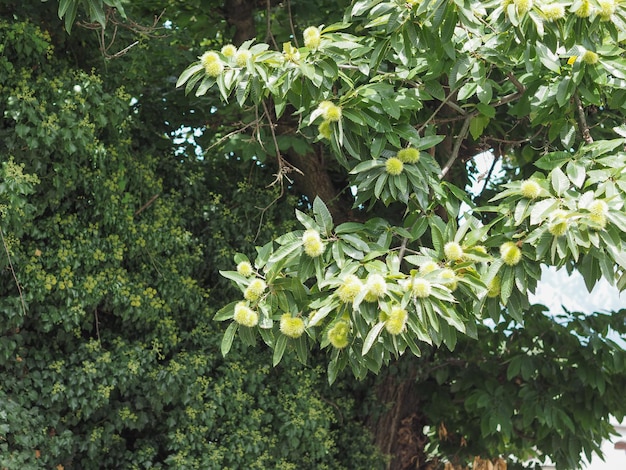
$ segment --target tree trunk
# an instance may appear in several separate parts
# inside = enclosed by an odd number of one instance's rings
[[[229,24],[235,28],[235,31],[232,39],[232,43],[237,46],[241,45],[245,41],[256,37],[256,28],[254,20],[254,13],[256,10],[256,1],[252,0],[226,0],[224,3],[224,8],[226,20]]]
[[[426,469],[428,464],[424,450],[426,438],[423,432],[423,428],[426,422],[420,411],[420,400],[418,386],[412,373],[409,377],[398,376],[389,374],[379,383],[377,390],[378,400],[387,407],[386,412],[369,420],[368,426],[372,432],[376,446],[385,454],[389,456],[387,470],[393,470]]]
[[[351,205],[348,199],[340,194],[340,189],[335,185],[327,168],[319,148],[317,148],[318,152],[301,155],[293,151],[289,151],[284,156],[288,161],[302,172],[302,174],[295,172],[290,173],[299,191],[307,197],[311,204],[317,196],[326,204],[333,216],[334,223],[337,224],[353,219],[351,211]]]

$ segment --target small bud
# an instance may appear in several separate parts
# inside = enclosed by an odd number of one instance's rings
[[[455,272],[452,269],[446,268],[441,271],[440,276],[442,280],[442,284],[447,287],[452,291],[456,290],[458,284]]]
[[[548,232],[557,237],[565,235],[568,229],[567,213],[562,210],[556,210],[552,215],[548,224]]]
[[[432,288],[431,284],[428,280],[420,278],[414,278],[411,283],[411,290],[413,295],[418,298],[426,298],[432,293]]]
[[[280,323],[280,329],[281,333],[288,337],[295,338],[299,338],[303,334],[305,329],[304,322],[301,317],[292,317],[290,313],[286,313],[281,316]]]
[[[594,213],[590,214],[590,219],[595,225],[596,226],[590,228],[596,230],[602,230],[606,227],[607,221],[607,219],[605,215],[601,214],[592,214]]]
[[[345,321],[339,321],[328,331],[327,335],[328,339],[332,346],[338,349],[342,349],[348,346],[349,343],[348,336],[350,329],[349,324]]]
[[[319,47],[321,40],[321,34],[319,28],[315,27],[316,26],[312,26],[305,29],[303,34],[304,42],[305,47],[312,49],[316,49]]]
[[[582,56],[582,58],[581,58],[583,62],[589,65],[593,65],[599,62],[599,58],[598,54],[592,51],[586,50]]]
[[[322,116],[324,120],[331,122],[338,122],[342,116],[342,112],[340,107],[336,105],[329,101],[323,101],[317,106],[322,112]]]
[[[514,0],[514,4],[516,8],[519,15],[522,16],[529,12],[532,9],[533,5],[533,0]]]
[[[605,201],[601,200],[595,200],[589,204],[588,209],[591,213],[591,214],[599,216],[606,216],[608,212],[608,206]]]
[[[247,306],[244,302],[240,302],[235,306],[233,318],[235,322],[244,326],[251,327],[255,327],[258,323],[258,314]]]
[[[589,0],[583,0],[579,8],[573,12],[575,15],[581,18],[585,18],[590,17],[594,10],[594,8]]]
[[[253,269],[250,263],[246,261],[243,261],[237,264],[237,272],[241,275],[247,277],[251,276],[253,273]]]
[[[451,241],[444,245],[444,253],[446,258],[451,261],[457,261],[463,259],[464,253],[462,247],[456,242]]]
[[[229,44],[222,47],[221,52],[224,56],[229,58],[234,56],[237,52],[237,48],[232,44]]]
[[[341,301],[345,303],[351,303],[361,291],[364,287],[360,279],[354,275],[348,275],[344,280],[342,285],[337,289],[337,293]]]
[[[401,160],[404,163],[414,164],[418,162],[420,158],[420,154],[418,150],[414,148],[407,148],[401,150],[397,152],[397,158]]]
[[[526,180],[521,183],[520,190],[523,197],[530,199],[536,199],[541,193],[541,187],[536,181],[532,180]]]
[[[558,3],[553,3],[542,6],[542,13],[545,19],[550,22],[555,21],[561,19],[565,16],[565,10],[564,6]]]
[[[245,50],[239,50],[235,55],[235,62],[238,67],[244,67],[246,66],[248,61],[252,56],[251,52],[248,50],[243,49]]]
[[[209,62],[204,66],[206,75],[207,75],[214,78],[219,76],[223,73],[224,69],[224,67],[221,61],[217,61],[213,62]]]
[[[521,251],[517,245],[513,242],[505,242],[500,246],[500,250],[501,258],[505,264],[510,266],[514,266],[518,264],[521,260],[522,256]]]
[[[611,16],[615,13],[616,9],[616,4],[614,0],[598,0],[599,9],[598,13],[602,21],[607,21],[611,19]]]
[[[264,280],[258,279],[254,279],[247,287],[244,292],[244,298],[252,302],[258,300],[266,289],[267,285]]]
[[[387,160],[385,164],[385,169],[388,174],[392,176],[396,176],[402,173],[404,165],[402,161],[399,158],[393,157]]]
[[[488,283],[487,288],[488,288],[487,293],[487,297],[492,298],[497,298],[500,294],[501,284],[501,280],[499,276],[496,276]]]
[[[370,274],[367,279],[365,286],[367,293],[364,299],[368,302],[375,302],[379,298],[384,296],[387,292],[387,286],[385,280],[383,276],[379,274]]]
[[[307,255],[313,258],[321,256],[325,250],[325,245],[321,240],[319,232],[313,229],[308,229],[303,233],[302,239],[304,246],[304,250]]]
[[[406,323],[408,318],[408,314],[406,310],[401,307],[397,305],[393,306],[385,321],[385,329],[391,334],[395,336],[401,333],[405,328]]]
[[[332,136],[332,128],[329,121],[323,121],[318,127],[318,132],[321,137],[330,140]]]
[[[419,266],[419,272],[423,274],[427,274],[436,270],[439,269],[439,265],[435,262],[431,260],[424,263]]]

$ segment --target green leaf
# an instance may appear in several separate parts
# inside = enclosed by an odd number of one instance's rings
[[[567,163],[566,169],[567,175],[572,183],[577,187],[581,188],[584,183],[586,176],[586,172],[584,166],[578,164],[573,161]]]
[[[102,0],[88,0],[89,15],[91,20],[99,23],[102,27],[104,29],[106,25],[106,19],[103,7]]]
[[[365,338],[362,350],[362,355],[365,356],[369,351],[373,345],[376,341],[380,333],[385,326],[385,322],[378,322],[369,332]]]
[[[296,215],[297,220],[307,229],[313,229],[318,230],[319,228],[318,224],[314,221],[315,220],[306,214],[296,209],[295,213]]]
[[[482,135],[490,120],[487,116],[479,115],[471,118],[469,128],[470,133],[474,140],[476,140]]]
[[[534,165],[541,169],[548,171],[560,166],[567,161],[571,160],[572,156],[569,152],[560,151],[546,154],[538,160],[534,162]]]
[[[381,160],[377,160],[371,159],[373,160],[368,160],[360,163],[353,168],[350,172],[350,174],[356,174],[367,171],[379,167],[384,166],[384,164]]]
[[[229,325],[229,326],[223,336],[220,349],[223,356],[226,356],[230,350],[233,342],[233,340],[238,328],[238,323],[234,322]]]
[[[301,239],[296,239],[282,246],[273,253],[270,257],[268,261],[270,263],[276,263],[282,260],[292,254],[301,247],[303,243]]]
[[[189,78],[205,68],[203,66],[200,62],[195,64],[193,64],[183,71],[179,77],[176,83],[176,87],[180,87],[190,79]]]
[[[502,304],[506,305],[512,292],[515,280],[514,269],[508,266],[505,266],[501,273],[501,294]]]
[[[286,348],[287,342],[287,338],[284,334],[280,334],[277,339],[274,347],[273,358],[273,366],[276,367],[280,362],[284,354]]]
[[[537,225],[546,218],[552,211],[558,207],[558,200],[550,198],[538,202],[532,206],[532,209],[530,215],[530,223],[533,225]]]
[[[332,233],[333,225],[333,221],[332,216],[326,205],[324,203],[319,197],[316,197],[313,204],[313,210],[315,217],[315,219],[321,228],[323,233],[328,236]]]
[[[214,318],[215,321],[222,321],[232,319],[234,312],[234,308],[238,301],[234,301],[221,308],[215,315]]]
[[[550,70],[556,73],[560,73],[560,60],[558,55],[553,52],[545,45],[538,41],[535,43],[537,55],[543,65]]]
[[[561,169],[557,167],[552,170],[551,174],[551,178],[552,186],[555,192],[558,196],[562,196],[569,188],[570,184],[569,179]]]

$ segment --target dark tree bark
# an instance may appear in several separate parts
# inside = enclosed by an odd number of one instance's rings
[[[423,432],[426,421],[424,417],[420,412],[420,399],[418,385],[413,374],[406,376],[400,376],[388,374],[378,385],[376,390],[378,401],[387,407],[386,411],[380,415],[369,419],[367,424],[372,432],[375,445],[385,454],[390,457],[386,469],[393,470],[425,469],[428,464],[424,448],[427,440]]]
[[[227,22],[236,29],[232,39],[232,43],[237,46],[241,45],[244,41],[256,37],[256,28],[254,20],[254,13],[257,8],[255,0],[226,0],[223,4]]]

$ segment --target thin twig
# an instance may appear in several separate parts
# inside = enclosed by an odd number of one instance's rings
[[[136,216],[142,212],[150,206],[159,196],[159,194],[155,194],[153,197],[140,208],[133,214]]]
[[[485,177],[484,178],[484,184],[478,196],[481,196],[482,194],[485,190],[488,184],[495,167],[498,160],[494,154],[494,158],[490,167]],[[480,181],[480,177],[478,180]]]
[[[278,196],[271,201],[266,207],[259,209],[261,210],[259,223],[258,226],[257,231],[253,240],[253,243],[255,243],[259,236],[262,228],[262,225],[265,213],[271,207],[284,195],[284,186],[281,182],[281,187],[280,185],[281,190]]]
[[[8,246],[4,237],[2,229],[0,227],[0,235],[7,257],[9,264],[10,269],[16,285],[17,287],[22,306],[24,316],[28,315],[22,291],[20,284],[17,278],[15,270],[13,266]]]
[[[585,143],[589,144],[593,143],[593,139],[590,132],[586,119],[585,112],[577,92],[574,92],[574,100],[577,110],[578,116],[578,120],[581,134]]]
[[[445,97],[443,101],[441,102],[437,108],[431,115],[417,130],[418,134],[420,134],[425,128],[436,116],[439,112],[454,95],[455,94],[457,90],[456,89],[452,91],[451,91],[449,95]]]
[[[287,173],[294,171],[302,175],[304,175],[302,171],[290,163],[285,160],[282,156],[280,152],[279,146],[275,132],[274,126],[268,109],[266,103],[262,101],[263,106],[265,115],[267,117],[272,137],[277,158],[278,166],[278,171],[276,175],[276,179],[268,186],[272,186],[279,182],[283,186],[283,177],[286,177]]]
[[[163,37],[163,34],[155,34],[153,31],[165,29],[157,26],[166,10],[163,10],[160,15],[154,17],[153,26],[144,26],[129,19],[123,20],[118,20],[115,8],[109,7],[106,12],[105,25],[113,25],[113,31],[111,40],[107,43],[105,36],[106,31],[104,26],[98,22],[84,22],[78,21],[77,25],[86,29],[94,30],[100,32],[98,38],[102,55],[107,59],[111,59],[118,58],[126,54],[130,49],[139,44],[138,40],[114,54],[110,54],[109,51],[113,45],[117,36],[118,26],[135,33],[152,38]]]
[[[442,174],[441,179],[445,179],[446,176],[455,162],[458,157],[462,143],[469,131],[470,122],[474,115],[468,115],[465,120],[461,129],[455,141],[451,156],[446,163],[442,170]]]
[[[101,339],[99,329],[99,324],[98,311],[96,307],[94,310],[95,323],[96,331],[98,342],[101,342]]]
[[[271,39],[274,46],[277,51],[278,49],[278,45],[271,31],[271,4],[270,0],[266,0],[266,27],[267,29],[265,42],[269,42],[269,39]]]
[[[291,31],[293,39],[294,39],[295,47],[299,48],[298,40],[296,35],[292,17],[290,0],[287,0],[287,7],[290,26]]]
[[[218,146],[226,140],[235,135],[244,131],[250,127],[259,123],[255,120],[254,120],[244,126],[229,133],[224,136],[216,141],[216,142],[207,148],[204,152],[205,154],[209,151]]]

